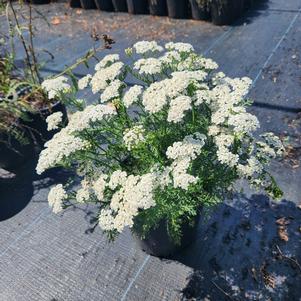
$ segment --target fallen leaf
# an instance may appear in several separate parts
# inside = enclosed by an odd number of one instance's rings
[[[286,242],[289,240],[288,231],[287,233],[287,228],[286,226],[291,222],[288,220],[284,217],[277,219],[276,221],[277,226],[278,224],[278,235],[280,239]]]
[[[56,17],[53,17],[51,21],[52,26],[53,25],[57,25],[61,23],[60,18]]]
[[[276,222],[277,225],[284,226],[288,225],[290,223],[289,220],[288,220],[284,217],[277,219]]]
[[[76,11],[77,16],[78,15],[82,14],[82,10],[78,9]]]

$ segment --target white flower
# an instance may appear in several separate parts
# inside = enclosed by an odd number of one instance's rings
[[[81,131],[87,128],[89,128],[91,123],[93,122],[100,121],[104,119],[106,119],[117,114],[116,111],[115,107],[112,105],[106,104],[108,105],[101,104],[97,104],[99,105],[90,105],[86,107],[83,111],[78,111],[70,116],[68,125],[66,128],[66,130],[72,133],[77,131]]]
[[[114,230],[114,218],[112,214],[112,210],[110,209],[103,209],[100,214],[99,217],[98,221],[99,225],[103,231],[109,231]]]
[[[47,126],[47,130],[49,131],[53,130],[58,129],[58,125],[62,122],[63,113],[61,112],[56,112],[50,115],[46,118]]]
[[[238,154],[234,154],[226,147],[222,146],[218,148],[217,153],[217,157],[219,161],[223,164],[230,166],[228,167],[232,167],[236,166],[239,160],[239,158]]]
[[[94,94],[103,90],[108,86],[110,82],[114,80],[121,74],[124,64],[121,62],[117,62],[110,65],[110,66],[103,69],[101,69],[94,74],[90,83],[92,88],[92,91]]]
[[[95,65],[95,71],[98,71],[106,67],[111,64],[116,62],[120,59],[118,54],[108,54],[110,55],[106,55],[100,62]]]
[[[139,85],[135,85],[129,89],[124,95],[123,100],[124,105],[128,108],[129,107],[134,103],[137,102],[142,93],[143,89],[143,87]]]
[[[119,97],[120,93],[120,88],[124,85],[122,84],[124,83],[117,79],[117,80],[112,81],[109,86],[105,89],[101,95],[101,102],[104,103],[109,101],[115,98]]]
[[[277,156],[281,156],[285,150],[283,144],[279,138],[272,133],[270,132],[268,132],[261,135],[261,136],[270,147],[273,148]]]
[[[82,188],[79,189],[76,194],[76,201],[79,203],[84,203],[89,200],[90,196],[90,190],[87,188],[82,187]]]
[[[191,98],[188,96],[179,96],[176,98],[171,100],[170,105],[170,107],[168,113],[167,121],[177,123],[182,121],[185,115],[184,113],[189,110],[191,109]]]
[[[110,178],[110,180],[108,184],[109,188],[114,190],[118,185],[124,185],[127,177],[127,173],[123,171],[119,170],[117,170],[113,172]]]
[[[187,190],[190,184],[195,184],[198,180],[198,178],[194,176],[187,173],[187,171],[189,167],[191,162],[191,158],[185,157],[187,158],[183,158],[175,160],[172,165],[172,170],[173,182],[174,188],[178,188],[179,187],[185,190]]]
[[[256,157],[251,157],[247,160],[247,164],[243,165],[244,164],[238,164],[237,167],[238,173],[242,176],[246,178],[251,177],[256,173],[259,174],[262,172],[263,167]]]
[[[78,88],[81,90],[85,89],[88,85],[91,79],[92,79],[92,75],[88,74],[87,75],[81,78],[78,82]]]
[[[192,45],[188,43],[176,42],[178,43],[170,42],[164,45],[167,50],[175,50],[181,52],[190,52],[194,51],[194,49]]]
[[[166,51],[163,56],[159,57],[159,60],[165,64],[169,64],[176,63],[181,60],[181,56],[179,52],[175,51]]]
[[[92,185],[92,187],[96,196],[99,201],[103,201],[104,199],[104,195],[105,189],[107,185],[106,179],[107,181],[108,177],[106,174],[102,174]]]
[[[63,202],[68,196],[62,184],[58,184],[52,188],[51,189],[48,195],[48,201],[49,205],[52,209],[55,214],[56,214],[62,211],[63,209]]]
[[[155,75],[161,73],[162,69],[162,63],[159,59],[153,58],[148,58],[146,59],[140,59],[137,61],[135,63],[133,68],[137,70],[138,70],[139,74],[151,75]]]
[[[258,120],[257,117],[249,113],[241,113],[239,114],[231,115],[228,120],[228,124],[234,127],[234,131],[238,133],[251,133],[258,129],[260,125]]]
[[[202,149],[205,144],[206,136],[199,133],[194,133],[196,134],[186,136],[183,141],[175,142],[174,141],[173,145],[168,147],[166,153],[167,158],[175,160],[179,158],[183,158],[187,157],[190,159],[194,159],[200,154]]]
[[[133,45],[133,47],[135,50],[137,54],[145,54],[149,52],[159,52],[163,51],[163,47],[159,46],[156,41],[139,41]]]
[[[185,78],[191,81],[191,80],[202,81],[207,78],[207,74],[206,72],[201,70],[194,71],[190,71],[184,70],[186,71],[178,71],[174,72],[171,74],[173,78]]]
[[[145,141],[144,133],[145,131],[142,125],[138,125],[128,129],[126,129],[123,136],[123,140],[128,150],[130,151],[140,144],[140,143]]]
[[[42,174],[46,170],[52,167],[54,167],[58,164],[62,162],[62,160],[67,158],[74,153],[87,147],[87,142],[78,137],[74,137],[74,136],[70,134],[66,128],[64,128],[58,133],[54,135],[52,139],[45,143],[45,148],[40,154],[36,170],[38,174]]]
[[[48,93],[48,98],[50,99],[54,99],[58,96],[59,96],[61,92],[64,93],[70,91],[71,87],[70,86],[67,82],[68,80],[69,79],[63,76],[60,76],[58,77],[44,80],[41,85],[44,90]]]

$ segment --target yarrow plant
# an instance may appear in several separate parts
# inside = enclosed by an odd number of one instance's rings
[[[264,190],[275,199],[280,198],[283,194],[266,168],[271,160],[282,154],[283,148],[281,141],[270,132],[259,136],[254,134],[259,127],[259,120],[245,109],[252,103],[246,99],[251,82],[249,78],[229,78],[224,73],[215,71],[219,66],[213,61],[196,54],[191,44],[169,42],[163,47],[154,42],[141,41],[125,51],[132,63],[128,64],[121,62],[118,55],[108,55],[96,65],[94,75],[88,75],[81,79],[70,89],[66,79],[48,79],[43,85],[48,93],[54,94],[58,91],[76,108],[76,112],[71,115],[68,124],[47,143],[40,156],[37,168],[39,174],[52,167],[59,166],[74,168],[82,179],[81,184],[75,191],[60,184],[51,189],[49,196],[49,203],[55,212],[59,212],[73,203],[96,203],[99,207],[98,223],[111,239],[128,227],[143,237],[162,220],[166,220],[169,234],[176,243],[180,242],[182,224],[192,223],[201,206],[211,206],[222,200],[238,179],[244,178],[255,188]],[[75,98],[78,89],[91,89],[96,101],[89,105]],[[56,115],[48,118],[49,129],[56,128],[61,116]],[[127,79],[135,78],[136,85],[129,85]]]

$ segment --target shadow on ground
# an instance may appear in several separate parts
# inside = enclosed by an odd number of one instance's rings
[[[270,202],[267,197],[260,195],[253,195],[251,199],[240,198],[235,199],[229,203],[220,205],[210,218],[203,219],[199,226],[199,235],[194,245],[185,250],[174,259],[194,269],[187,286],[183,291],[183,300],[211,300],[215,301],[230,300],[282,300],[301,300],[301,215],[301,210],[294,203],[284,200],[277,204]]]
[[[48,187],[56,183],[61,183],[67,180],[68,173],[59,168],[55,168],[46,172],[41,176],[37,176],[35,169],[37,162],[37,158],[31,156],[25,164],[15,171],[17,173],[7,178],[0,177],[0,221],[6,220],[13,217],[24,209],[29,203],[33,197],[40,189]],[[47,202],[46,198],[44,202]]]

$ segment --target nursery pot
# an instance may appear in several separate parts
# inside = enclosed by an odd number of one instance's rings
[[[95,0],[95,3],[98,9],[104,11],[113,11],[114,9],[113,5],[112,0]]]
[[[47,128],[46,118],[53,113],[58,112],[63,112],[63,122],[67,120],[67,114],[65,106],[61,102],[57,101],[57,102],[48,107],[41,108],[37,113],[28,113],[30,120],[28,121],[22,121],[21,123],[31,129],[33,141],[38,151],[41,149],[46,141],[50,140],[57,131],[48,131]]]
[[[219,0],[212,0],[211,3],[211,12],[212,22],[216,25],[227,25],[231,24],[242,15],[243,11],[243,4],[244,4],[243,0],[228,0],[226,1],[221,5]]]
[[[26,0],[27,3],[36,4],[40,5],[41,4],[48,4],[52,1],[50,0]]]
[[[151,15],[166,16],[167,14],[167,7],[166,0],[148,0],[149,6],[149,10]]]
[[[179,18],[177,19],[187,18],[189,14],[188,13],[188,4],[189,0],[167,0],[167,2],[168,16],[171,18]]]
[[[95,1],[93,0],[80,0],[81,4],[81,7],[84,9],[95,9],[96,7]]]
[[[196,240],[197,234],[197,230],[199,219],[199,214],[194,219],[193,225],[187,224],[182,225],[182,236],[180,244],[175,244],[169,236],[167,228],[167,221],[162,219],[157,228],[151,230],[145,239],[141,239],[137,234],[134,234],[134,237],[139,247],[148,254],[158,257],[163,257],[167,258],[187,247]]]
[[[127,0],[128,12],[132,14],[146,14],[149,12],[148,7],[148,0]]]
[[[69,3],[70,7],[75,8],[81,8],[81,4],[80,0],[69,0]]]
[[[113,6],[115,11],[118,12],[126,12],[128,11],[127,4],[127,0],[112,0]]]
[[[5,133],[1,133],[0,136],[0,167],[8,171],[13,172],[21,166],[29,159],[33,158],[34,150],[33,145],[29,143],[24,145],[19,142],[15,137],[9,136]]]
[[[190,4],[191,8],[192,18],[196,20],[208,20],[210,17],[208,6],[206,4],[203,6],[202,6],[198,4],[198,0],[190,0]]]

